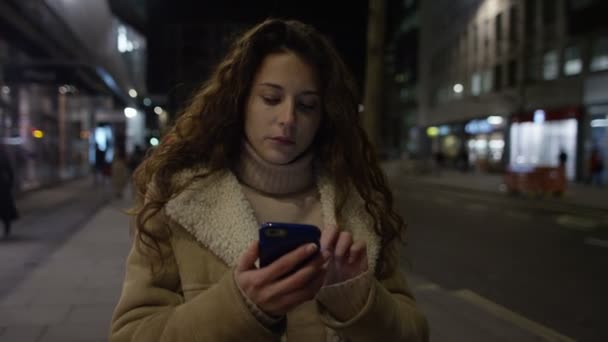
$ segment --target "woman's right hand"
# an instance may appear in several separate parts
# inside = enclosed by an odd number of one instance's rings
[[[313,244],[303,245],[278,259],[269,265],[259,269],[254,265],[259,256],[258,241],[254,241],[240,258],[238,265],[235,271],[235,277],[237,284],[249,299],[267,314],[278,317],[284,315],[289,311],[306,301],[313,299],[323,284],[327,267],[326,260],[321,253],[316,257],[292,274],[284,276],[289,273],[299,264],[311,255],[317,252],[317,246]]]

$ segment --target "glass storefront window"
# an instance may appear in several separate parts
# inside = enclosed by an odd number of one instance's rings
[[[598,179],[593,179],[591,172],[591,161],[593,149],[597,152],[604,165],[608,165],[608,106],[598,106],[594,108],[591,106],[590,111],[592,114],[590,118],[590,134],[589,139],[585,153],[585,168],[587,179],[590,183],[594,181],[598,181]],[[608,180],[608,172],[605,171],[607,167],[604,167],[604,172],[600,175],[602,184],[607,184]]]
[[[559,162],[558,156],[562,148],[566,153],[568,157],[566,167],[566,174],[568,179],[574,179],[575,171],[576,142],[577,136],[577,119],[566,119],[568,120],[548,121],[541,123],[527,122],[513,123],[511,129],[511,162],[519,166],[557,166]]]

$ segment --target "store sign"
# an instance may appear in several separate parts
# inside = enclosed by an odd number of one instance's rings
[[[445,136],[449,134],[450,134],[450,127],[447,125],[443,125],[439,127],[439,135],[441,136]]]
[[[437,127],[433,126],[427,128],[426,132],[429,137],[436,137],[439,133],[439,129]]]
[[[493,127],[486,119],[482,119],[484,120],[473,120],[466,124],[465,128],[465,132],[472,135],[480,134],[484,134],[492,132],[494,128]]]

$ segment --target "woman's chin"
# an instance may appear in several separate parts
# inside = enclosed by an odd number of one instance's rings
[[[288,154],[278,153],[273,151],[264,156],[265,161],[272,164],[279,165],[283,165],[288,164],[294,160],[296,156],[286,155]]]

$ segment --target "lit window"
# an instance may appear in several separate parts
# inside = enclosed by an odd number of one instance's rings
[[[591,63],[590,68],[591,71],[595,71],[608,70],[608,37],[605,37],[598,39],[594,42],[593,46],[593,50]]]
[[[480,95],[481,91],[481,76],[479,72],[476,72],[472,75],[471,80],[471,94],[475,96]]]
[[[494,79],[493,70],[492,68],[491,68],[484,71],[482,77],[482,92],[484,93],[488,93],[492,91]]]
[[[572,46],[565,49],[564,54],[564,75],[575,75],[579,74],[582,70],[582,60],[580,54],[580,50],[578,46]]]
[[[558,54],[556,50],[552,50],[545,53],[543,57],[543,80],[552,80],[557,78],[559,74]]]

